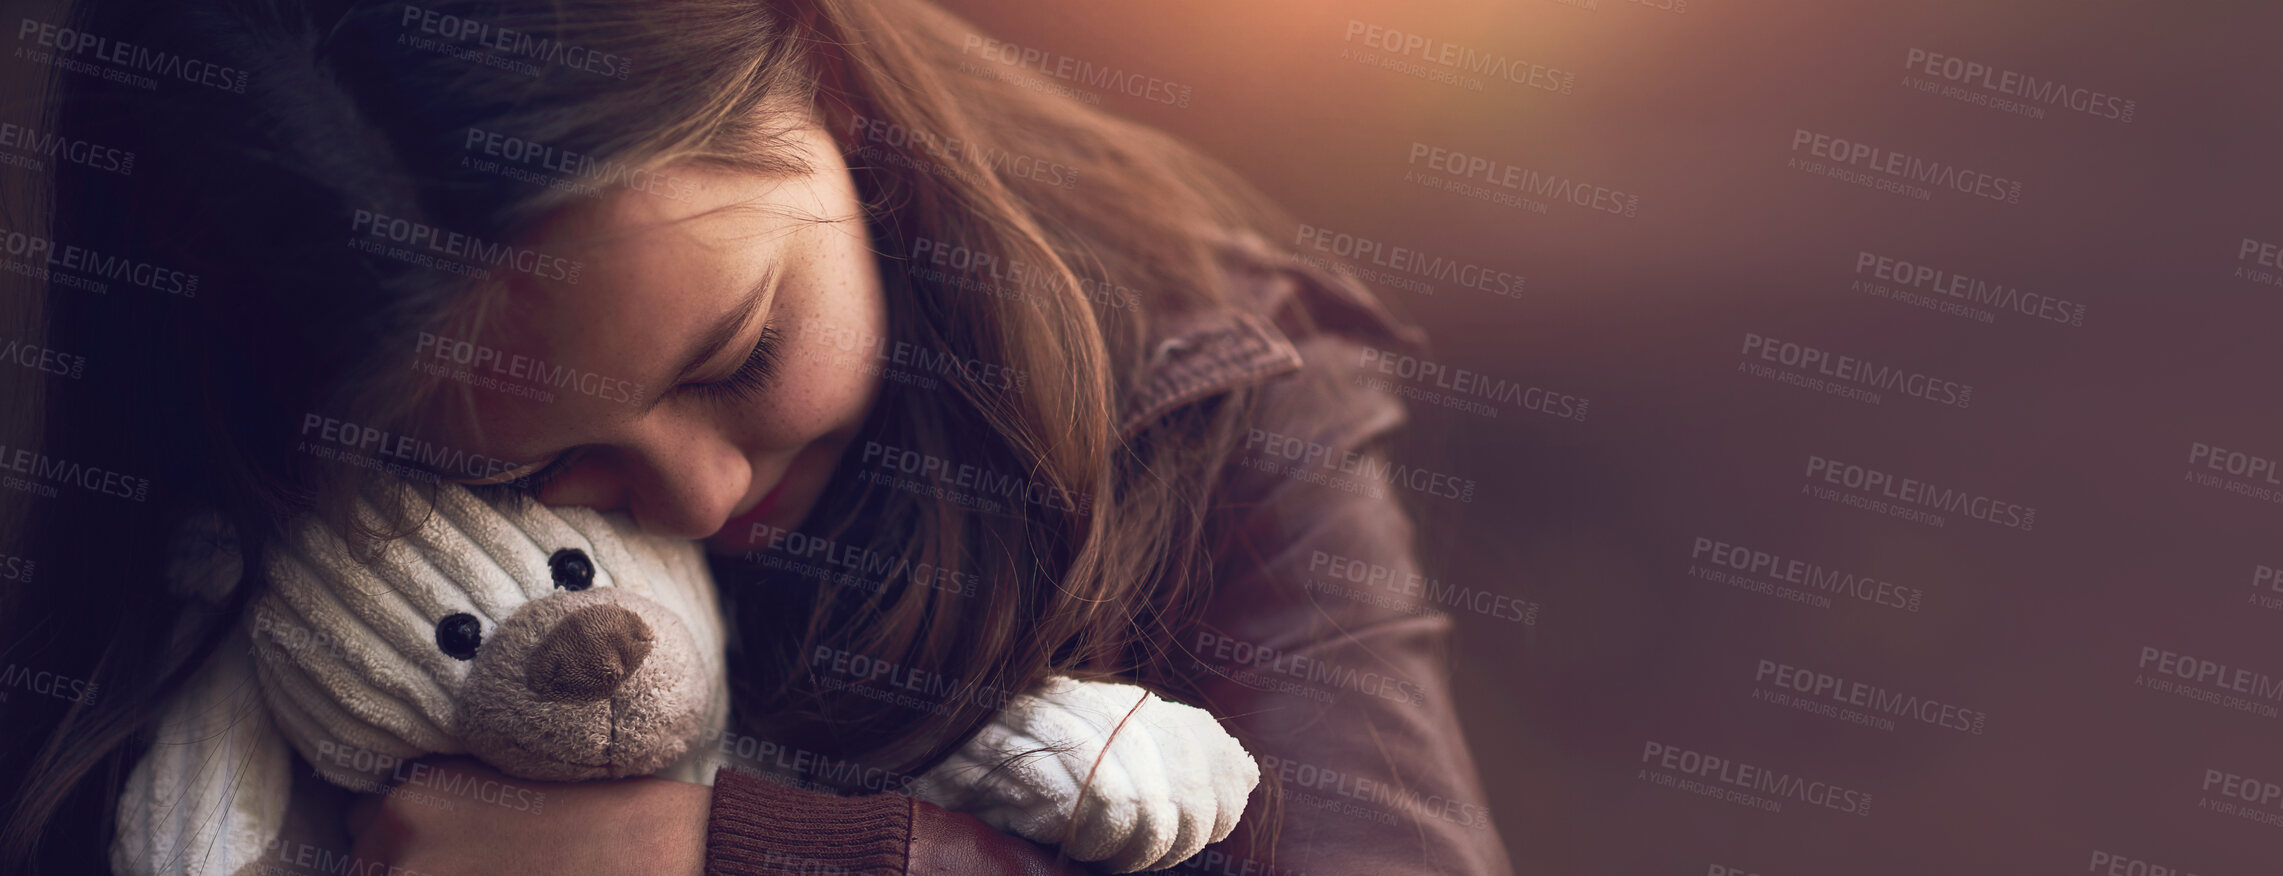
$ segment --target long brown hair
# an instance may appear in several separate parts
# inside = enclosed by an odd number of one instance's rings
[[[930,766],[985,722],[1000,700],[1048,672],[1134,676],[1164,653],[1201,600],[1213,481],[1245,429],[1251,398],[1243,390],[1185,410],[1124,442],[1113,427],[1144,370],[1143,339],[1156,321],[1222,297],[1216,240],[1269,229],[1275,215],[1239,178],[1170,139],[1010,75],[966,72],[974,28],[920,0],[572,0],[398,5],[202,0],[147,10],[83,4],[70,23],[82,32],[192,57],[222,70],[220,83],[165,81],[154,90],[58,71],[50,126],[69,135],[137,152],[132,175],[58,167],[50,239],[160,265],[198,279],[193,295],[124,286],[101,295],[49,285],[45,337],[104,366],[47,398],[41,451],[149,479],[147,502],[73,493],[37,500],[18,551],[38,555],[42,585],[6,591],[7,659],[92,681],[102,693],[50,714],[8,721],[0,783],[16,789],[0,834],[0,865],[77,869],[102,857],[115,793],[164,697],[219,643],[259,579],[261,548],[285,516],[313,512],[346,522],[344,499],[375,471],[298,452],[304,420],[314,412],[410,436],[434,383],[411,369],[417,335],[477,310],[488,289],[340,244],[359,209],[503,242],[524,239],[545,215],[587,192],[467,169],[459,139],[470,130],[506,132],[620,173],[699,162],[774,171],[788,169],[775,140],[797,120],[821,120],[847,152],[883,266],[892,340],[1026,376],[1016,389],[955,367],[933,392],[887,388],[859,438],[993,471],[1052,501],[1009,501],[987,510],[872,484],[844,462],[803,532],[975,581],[973,588],[784,586],[782,567],[720,560],[715,572],[734,614],[738,713],[745,731],[908,774]],[[164,592],[165,534],[198,508],[215,508],[236,526],[247,577],[219,610],[187,606]],[[582,50],[583,67],[541,54],[494,65],[405,42],[413,8]],[[957,681],[935,710],[910,710],[812,676],[810,654],[851,653]],[[907,263],[916,248],[987,254],[950,268]]]

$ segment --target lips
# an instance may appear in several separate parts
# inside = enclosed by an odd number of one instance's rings
[[[757,517],[766,515],[776,508],[790,478],[788,471],[787,476],[781,477],[769,492],[765,494],[752,510],[746,516]]]
[[[752,525],[766,517],[776,509],[790,479],[788,471],[786,476],[780,477],[774,486],[750,508],[734,516],[724,524],[719,534],[730,534],[741,541],[746,539]]]

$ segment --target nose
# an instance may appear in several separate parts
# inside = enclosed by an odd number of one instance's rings
[[[614,604],[584,606],[570,614],[547,633],[532,653],[525,674],[526,685],[540,701],[589,702],[608,698],[638,669],[651,650],[655,635],[648,625],[632,611]]]

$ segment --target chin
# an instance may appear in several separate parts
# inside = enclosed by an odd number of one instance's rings
[[[757,548],[750,546],[742,546],[732,543],[738,540],[729,539],[726,527],[722,532],[703,540],[703,548],[709,555],[724,556],[738,556]]]

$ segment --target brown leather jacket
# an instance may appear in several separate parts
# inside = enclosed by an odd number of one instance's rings
[[[1417,330],[1397,324],[1363,288],[1252,241],[1235,247],[1232,305],[1192,312],[1157,327],[1151,377],[1128,403],[1119,428],[1128,436],[1169,411],[1248,384],[1259,385],[1259,416],[1223,479],[1220,501],[1236,511],[1214,561],[1215,589],[1201,622],[1180,640],[1178,672],[1194,680],[1208,710],[1225,718],[1261,764],[1264,778],[1235,834],[1170,871],[1219,876],[1428,873],[1501,874],[1512,872],[1450,697],[1450,617],[1427,608],[1411,544],[1411,524],[1395,496],[1405,489],[1452,499],[1451,482],[1387,475],[1387,460],[1374,446],[1406,418],[1400,401],[1365,377],[1364,357],[1417,344]],[[1081,873],[1079,865],[1057,864],[1051,849],[993,831],[976,819],[899,795],[835,798],[724,769],[717,780],[709,834],[708,873]]]

